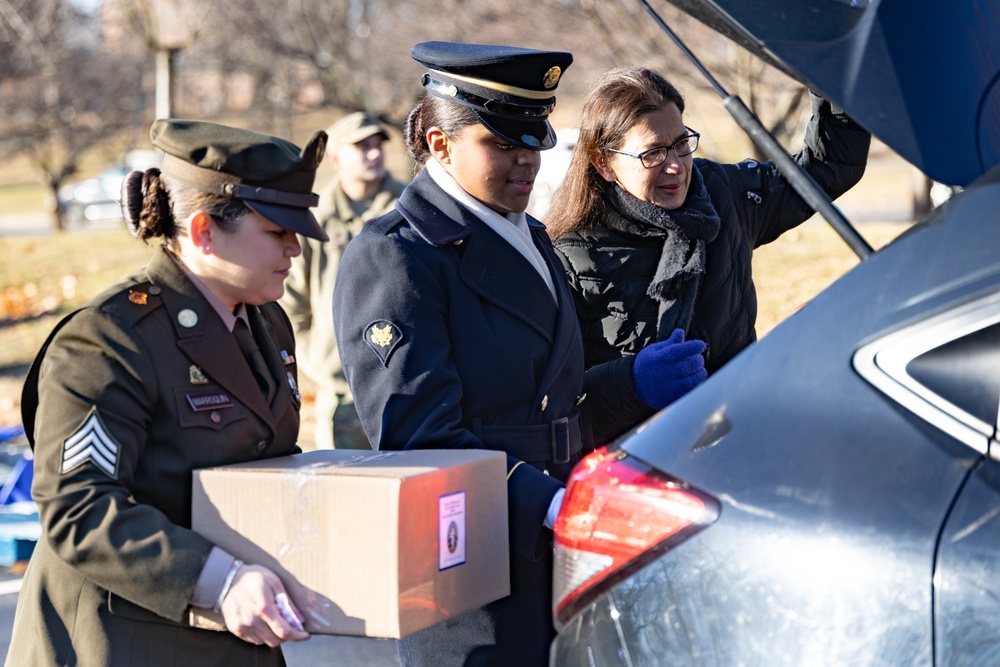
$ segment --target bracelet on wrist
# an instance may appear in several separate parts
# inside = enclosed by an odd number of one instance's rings
[[[214,611],[218,613],[221,612],[221,606],[232,585],[239,568],[243,566],[244,562],[239,559],[235,559],[227,574],[214,607]]]

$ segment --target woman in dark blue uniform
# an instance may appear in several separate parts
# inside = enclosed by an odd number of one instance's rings
[[[295,384],[294,343],[288,319],[274,301],[280,297],[292,258],[301,251],[296,233],[326,240],[309,209],[319,198],[310,191],[324,150],[325,133],[317,133],[304,149],[274,137],[209,123],[161,120],[152,125],[151,142],[166,153],[162,167],[126,177],[122,202],[131,231],[142,240],[164,238],[146,267],[112,287],[60,323],[35,360],[24,387],[22,414],[35,453],[34,495],[44,531],[28,567],[15,618],[7,665],[202,666],[284,665],[279,643],[309,636],[279,609],[285,591],[277,575],[260,565],[244,564],[190,529],[192,470],[296,453],[300,403]],[[215,609],[230,632],[195,629],[191,621]]]
[[[415,45],[410,55],[428,68],[422,79],[427,93],[409,115],[404,137],[411,157],[424,168],[404,192],[392,213],[372,222],[346,247],[334,295],[335,328],[345,372],[369,440],[379,449],[482,448],[507,452],[512,595],[400,640],[399,651],[403,665],[544,665],[554,632],[551,621],[551,527],[561,501],[563,481],[574,464],[597,442],[608,441],[650,412],[636,394],[633,358],[620,359],[584,372],[582,343],[571,292],[542,224],[524,214],[540,162],[538,151],[554,146],[554,133],[547,122],[560,76],[573,60],[570,54],[508,47],[431,42]],[[700,342],[660,344],[643,367],[671,401],[704,379]]]

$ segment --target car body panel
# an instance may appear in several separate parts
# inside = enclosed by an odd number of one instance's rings
[[[552,665],[979,665],[996,663],[1000,629],[1000,449],[1000,224],[1000,1],[980,0],[668,0],[840,105],[884,142],[934,180],[965,188],[886,247],[873,254],[693,391],[625,436],[617,446],[646,465],[719,501],[717,521],[686,540],[650,550],[573,601],[580,611],[563,624],[550,652]]]
[[[1000,3],[990,0],[668,0],[835,102],[885,143],[935,181],[964,187],[1000,162],[1000,47]]]
[[[1000,232],[995,213],[1000,197],[1000,168],[936,210],[932,217],[862,263],[697,388],[622,440],[624,452],[719,499],[721,515],[714,525],[663,554],[610,589],[562,628],[552,648],[553,665],[903,665],[979,664],[1000,635],[1000,462],[995,438],[1000,383],[1000,345],[984,345],[968,312],[994,313],[981,304],[1000,303]],[[934,350],[916,349],[904,378],[889,364],[884,375],[902,389],[872,383],[856,366],[859,349],[894,349],[902,334],[924,341],[928,330],[938,337]],[[977,350],[976,367],[955,364],[935,354],[953,345]],[[970,438],[961,413],[974,413],[989,433]],[[1000,329],[986,318],[983,331]],[[953,336],[940,333],[953,321]],[[955,419],[939,420],[942,411]]]
[[[986,459],[974,472],[957,501],[942,535],[938,565],[935,576],[935,616],[939,621],[936,627],[936,665],[943,667],[958,667],[995,664],[1000,653],[1000,559],[997,555],[1000,538],[1000,462]]]
[[[808,523],[789,522],[779,526],[763,521],[721,522],[657,559],[595,602],[560,633],[552,647],[552,665],[620,665],[633,667],[681,665],[730,666],[880,665],[887,667],[930,665],[932,653],[929,580],[933,558],[932,541],[917,539],[903,546],[875,533],[850,532],[828,526],[820,531]],[[806,543],[801,539],[803,532],[816,535]],[[868,590],[864,596],[856,591],[863,582]]]

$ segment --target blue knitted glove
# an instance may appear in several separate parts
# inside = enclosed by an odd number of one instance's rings
[[[662,409],[676,400],[701,383],[707,378],[703,355],[707,345],[701,340],[684,341],[684,330],[675,329],[667,340],[654,343],[644,348],[635,356],[632,374],[637,395],[645,404],[654,409]]]

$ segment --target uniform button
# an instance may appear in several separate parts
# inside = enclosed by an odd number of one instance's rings
[[[147,290],[148,294],[155,296],[160,294],[161,290],[158,286],[152,285]]]
[[[221,415],[217,412],[219,411],[214,411],[210,413],[210,418],[212,422],[217,424],[221,422]]]
[[[547,395],[544,395],[541,401],[540,408],[540,409],[543,413],[546,410],[548,405],[549,399]]]
[[[267,445],[266,441],[261,440],[263,441],[258,442],[257,446],[256,447],[256,452],[259,453],[263,452]]]

